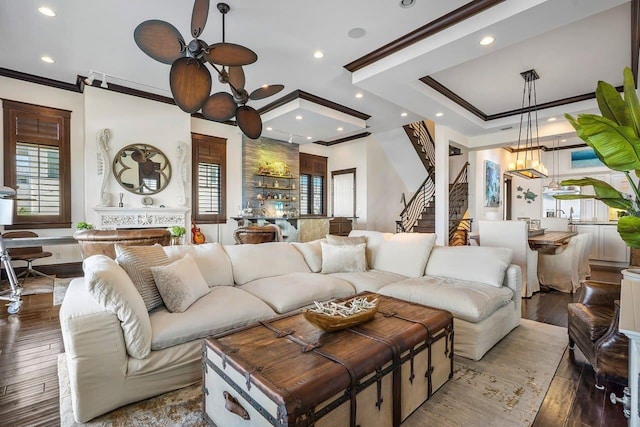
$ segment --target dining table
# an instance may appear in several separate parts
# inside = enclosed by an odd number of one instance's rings
[[[528,238],[529,245],[534,249],[547,249],[564,245],[572,238],[570,237],[576,236],[578,233],[574,231],[546,231],[545,229],[544,233],[539,234],[535,235],[530,235]]]

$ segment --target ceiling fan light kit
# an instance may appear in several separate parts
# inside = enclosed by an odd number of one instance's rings
[[[222,16],[222,42],[210,45],[199,38],[206,25],[211,0],[195,0],[191,22],[191,41],[186,43],[177,29],[166,21],[152,20],[145,21],[138,25],[134,32],[134,39],[139,48],[150,57],[160,62],[171,65],[169,78],[172,95],[179,108],[188,113],[194,113],[200,110],[207,119],[219,122],[224,122],[236,117],[236,122],[244,134],[251,139],[259,138],[262,131],[262,121],[258,112],[253,108],[245,104],[251,100],[260,100],[280,92],[284,85],[266,85],[249,93],[245,88],[245,76],[242,67],[257,62],[257,54],[250,49],[238,44],[225,42],[225,17],[231,7],[225,3],[218,3],[217,8]],[[211,95],[212,83],[211,74],[206,66],[207,62],[217,72],[219,82],[229,86],[230,92],[216,92]]]

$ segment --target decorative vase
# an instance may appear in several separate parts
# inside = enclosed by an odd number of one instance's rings
[[[183,245],[184,243],[184,235],[180,236],[171,236],[170,241],[170,245]]]

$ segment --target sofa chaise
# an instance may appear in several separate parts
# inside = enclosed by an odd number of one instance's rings
[[[205,281],[203,295],[182,312],[170,312],[163,303],[148,312],[148,296],[137,289],[134,280],[141,269],[126,270],[118,262],[103,255],[96,255],[83,260],[84,277],[71,282],[60,311],[60,318],[69,376],[73,410],[76,421],[84,422],[118,407],[192,384],[202,378],[202,338],[305,307],[317,301],[350,296],[363,291],[371,291],[447,310],[454,315],[454,353],[477,360],[519,324],[522,280],[519,266],[510,264],[511,250],[504,248],[480,247],[434,247],[435,235],[422,233],[393,234],[354,229],[349,236],[367,242],[348,249],[347,244],[329,245],[324,240],[305,243],[274,242],[255,245],[228,245],[212,244],[141,248],[141,254],[161,250],[170,266],[190,262],[193,281]],[[341,271],[340,262],[356,251],[364,251],[364,267],[356,271]]]

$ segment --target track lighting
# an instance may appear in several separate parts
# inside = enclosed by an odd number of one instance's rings
[[[102,76],[102,82],[100,86],[105,89],[108,88],[107,80],[106,76],[107,75],[103,73]]]
[[[91,86],[92,85],[95,78],[95,75],[93,71],[91,71],[88,76],[84,79],[84,83],[87,85]]]

